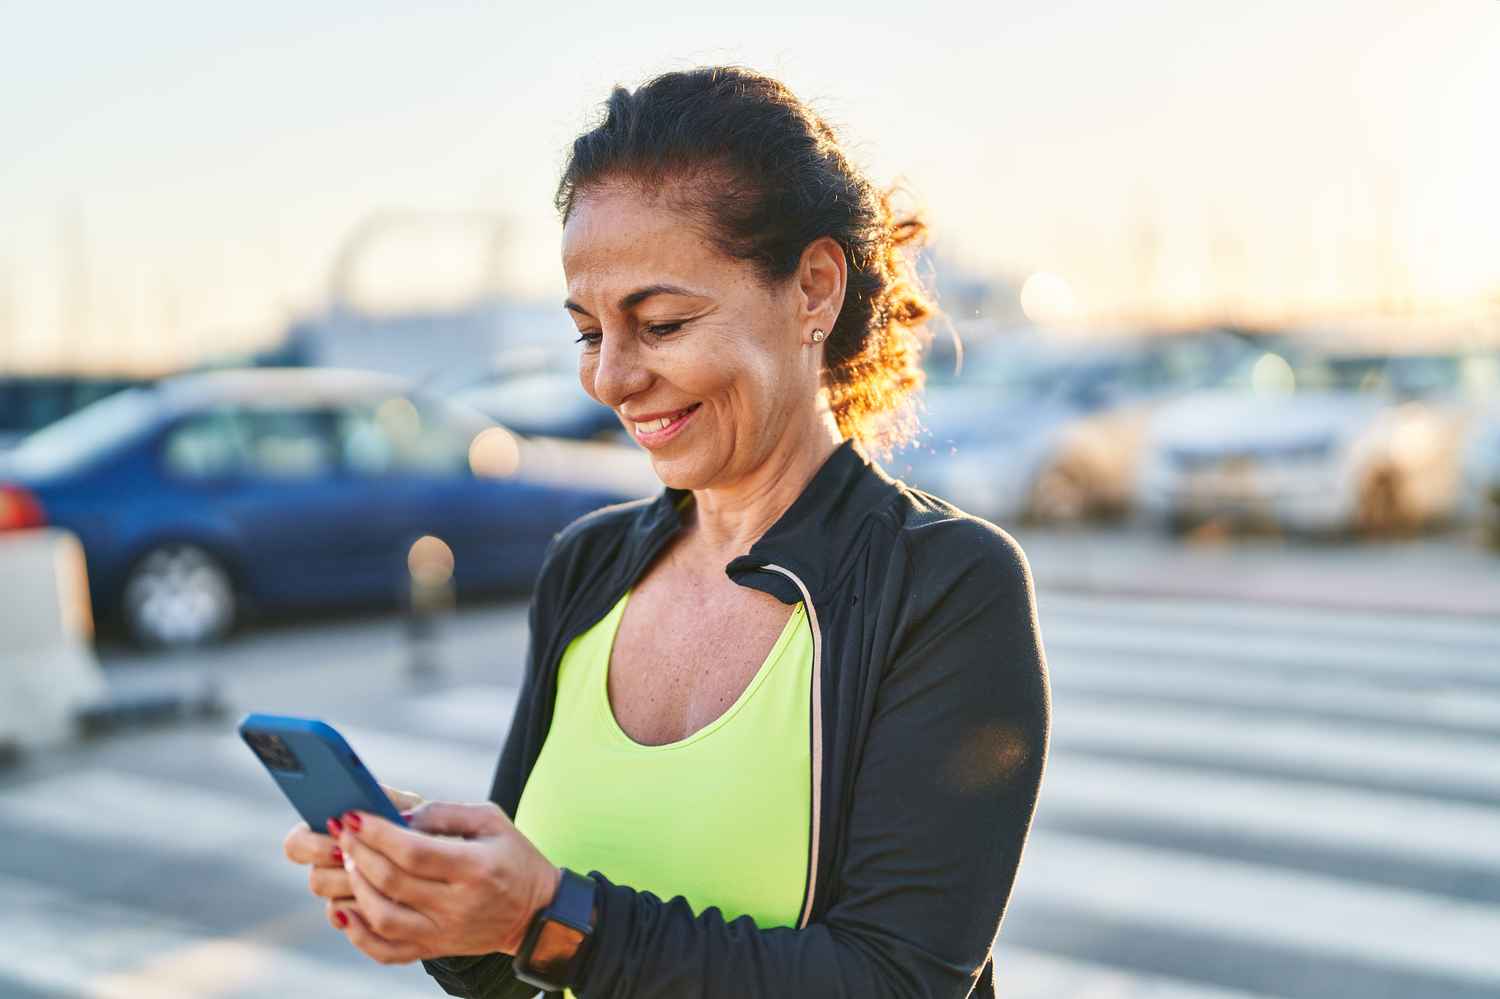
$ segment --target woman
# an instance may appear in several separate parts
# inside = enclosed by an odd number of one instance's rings
[[[394,964],[418,959],[451,995],[524,998],[541,989],[594,997],[993,997],[992,950],[1037,799],[1049,734],[1049,692],[1027,565],[1013,541],[992,525],[892,479],[866,456],[908,435],[924,324],[932,312],[901,248],[925,233],[919,219],[900,218],[846,159],[829,128],[774,79],[721,66],[663,75],[632,93],[616,88],[603,123],[577,140],[558,191],[569,311],[579,331],[581,384],[646,448],[665,488],[656,498],[607,507],[575,522],[554,538],[536,583],[525,681],[487,805],[421,803],[406,829],[357,812],[322,836],[299,826],[286,841],[292,860],[312,865],[312,891],[328,900],[329,919],[371,958]]]

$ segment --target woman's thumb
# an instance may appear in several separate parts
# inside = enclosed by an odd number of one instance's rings
[[[422,804],[424,800],[420,794],[395,788],[381,783],[381,788],[393,805],[399,809],[408,810],[413,810]]]
[[[446,802],[427,802],[409,813],[403,813],[411,829],[434,835],[458,836],[467,839],[495,836],[510,827],[511,823],[500,808],[492,803],[475,804]]]

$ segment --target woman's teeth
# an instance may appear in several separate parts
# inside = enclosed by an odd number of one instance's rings
[[[635,426],[638,433],[651,433],[659,431],[669,426],[672,422],[686,413],[689,408],[678,412],[669,417],[665,417],[646,423],[637,422]]]

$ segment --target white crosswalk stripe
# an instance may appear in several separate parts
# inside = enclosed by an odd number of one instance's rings
[[[134,909],[80,900],[20,879],[0,877],[0,973],[15,983],[50,994],[75,995],[92,999],[203,999],[210,996],[350,996],[369,994],[397,997],[431,997],[431,984],[420,970],[335,965],[306,958],[255,934],[216,938],[180,921],[149,917]],[[69,930],[61,935],[53,928],[63,919]]]
[[[1123,754],[1140,751],[1192,761],[1224,761],[1250,767],[1272,765],[1352,780],[1402,779],[1416,785],[1426,781],[1500,802],[1500,774],[1494,740],[1457,736],[1424,735],[1418,739],[1397,737],[1378,727],[1358,724],[1332,726],[1302,719],[1249,716],[1241,720],[1228,719],[1217,712],[1197,711],[1189,707],[1070,701],[1065,690],[1058,694],[1054,733],[1058,750],[1086,747],[1103,753],[1116,748]]]
[[[1185,601],[1128,601],[1043,592],[1039,601],[1053,687],[1053,744],[1038,813],[996,954],[1000,993],[1009,997],[1126,997],[1130,999],[1302,999],[1317,996],[1472,996],[1500,990],[1500,623],[1452,618],[1357,614]],[[304,874],[280,857],[279,843],[293,817],[235,734],[223,730],[173,744],[177,768],[154,774],[108,760],[0,789],[0,829],[35,838],[54,832],[87,849],[220,862],[226,889],[259,892],[294,917],[285,932],[226,933],[151,910],[142,899],[101,901],[11,867],[0,873],[0,895],[17,901],[0,914],[0,983],[77,996],[274,996],[298,994],[435,994],[418,968],[385,968],[330,950],[288,944],[328,931],[306,891]],[[381,781],[438,798],[479,801],[487,791],[517,692],[501,685],[470,684],[410,697],[380,716],[329,717]],[[67,928],[38,912],[65,912]]]
[[[1038,809],[1043,818],[1104,816],[1172,826],[1209,835],[1257,836],[1287,843],[1360,850],[1398,857],[1500,868],[1500,809],[1358,790],[1332,785],[1309,785],[1132,763],[1116,763],[1059,753],[1049,765],[1046,788]]]

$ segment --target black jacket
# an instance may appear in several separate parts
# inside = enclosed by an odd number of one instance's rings
[[[730,579],[792,603],[806,601],[815,650],[812,698],[812,796],[808,881],[798,926],[758,928],[749,915],[726,922],[717,906],[695,914],[682,896],[666,900],[588,871],[600,885],[598,926],[572,989],[585,999],[956,999],[995,996],[992,951],[1037,800],[1049,738],[1050,694],[1028,566],[1016,543],[997,527],[891,478],[851,441],[843,442],[791,506],[749,550],[725,566]],[[680,527],[677,503],[687,492],[667,487],[655,497],[600,509],[567,526],[551,543],[531,605],[531,645],[516,712],[489,797],[512,817],[549,728],[561,655],[569,642],[603,617]],[[510,956],[495,953],[422,962],[449,994],[474,999],[529,999],[536,991],[510,974]]]

